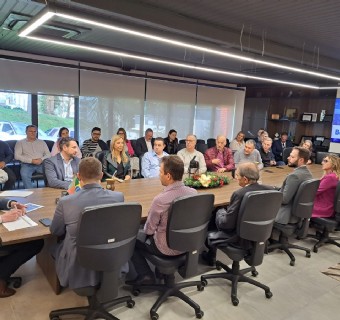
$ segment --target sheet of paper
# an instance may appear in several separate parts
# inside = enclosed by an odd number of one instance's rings
[[[33,191],[10,190],[8,190],[0,193],[0,196],[3,197],[27,197],[33,193]]]
[[[12,231],[24,228],[33,227],[39,225],[27,216],[23,216],[21,217],[15,221],[3,223],[3,225],[8,231]]]
[[[26,204],[27,208],[26,206],[26,211],[27,213],[38,209],[43,207],[43,206],[31,203],[28,203]]]

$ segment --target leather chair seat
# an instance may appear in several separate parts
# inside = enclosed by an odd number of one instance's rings
[[[283,225],[285,224],[274,223],[275,230],[276,229],[280,231],[286,235],[290,235],[294,234],[295,231],[297,227],[296,224],[289,224]]]
[[[311,221],[316,224],[321,226],[327,228],[328,231],[334,231],[338,224],[338,223],[335,219],[331,218],[323,218],[319,217],[321,218],[312,218]]]
[[[186,258],[186,254],[182,254],[177,256],[167,257],[162,257],[150,254],[145,254],[145,257],[154,265],[155,265],[162,274],[171,274],[175,273],[178,269],[180,267],[185,264]]]
[[[247,250],[240,248],[232,246],[231,247],[230,243],[228,247],[222,247],[218,246],[218,250],[219,249],[226,254],[227,254],[230,259],[234,261],[242,261],[247,254]]]

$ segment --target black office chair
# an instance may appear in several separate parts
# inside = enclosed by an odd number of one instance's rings
[[[186,144],[186,139],[181,139],[180,141],[179,139],[179,144]]]
[[[44,141],[46,144],[50,152],[51,152],[55,142],[50,140],[44,140]]]
[[[291,150],[292,152],[293,147],[289,147],[284,149],[283,148],[282,157],[283,161],[286,165],[288,162],[288,157],[290,156]]]
[[[323,159],[327,156],[331,154],[331,153],[321,151],[317,151],[316,154],[315,163],[317,164],[321,164]]]
[[[108,148],[110,151],[111,149],[111,139],[109,141],[108,139],[106,143]]]
[[[247,282],[263,289],[267,298],[272,298],[272,293],[268,287],[244,275],[251,271],[253,276],[258,275],[255,266],[262,264],[266,242],[271,234],[274,221],[282,201],[282,193],[272,190],[267,190],[263,191],[257,191],[247,192],[243,197],[239,212],[236,230],[239,242],[228,242],[226,239],[231,237],[220,231],[216,235],[216,239],[209,239],[210,244],[215,246],[227,255],[233,262],[231,268],[219,261],[216,262],[217,271],[223,268],[226,272],[201,276],[202,285],[207,286],[207,279],[223,278],[232,281],[231,300],[234,306],[238,306],[237,290],[238,282]],[[243,259],[251,267],[241,270],[240,263]]]
[[[196,145],[197,144],[205,144],[205,140],[203,139],[197,139]]]
[[[187,287],[196,286],[199,290],[203,290],[200,281],[195,281],[175,283],[175,272],[178,271],[180,275],[184,278],[190,277],[196,275],[199,255],[199,249],[203,247],[206,236],[207,229],[213,208],[214,200],[214,195],[210,194],[201,194],[193,196],[187,196],[176,199],[173,203],[169,212],[167,228],[167,240],[168,246],[172,249],[186,253],[176,256],[162,257],[145,253],[145,257],[155,266],[157,271],[163,276],[165,284],[157,284],[133,286],[132,290],[134,295],[138,295],[142,289],[160,290],[161,294],[150,310],[150,315],[152,320],[158,320],[157,310],[166,299],[170,296],[176,296],[194,308],[197,319],[203,317],[203,311],[199,308],[201,307],[179,290]]]
[[[202,144],[196,144],[196,150],[202,153],[203,154],[205,153],[208,148],[208,145],[206,144],[200,143]]]
[[[186,144],[184,143],[179,143],[178,147],[178,151],[180,151],[182,149],[186,148]]]
[[[211,138],[207,139],[207,142],[208,148],[211,148],[216,146],[216,139],[214,138]]]
[[[105,310],[110,308],[119,303],[126,302],[128,307],[132,308],[135,304],[131,297],[127,296],[111,300],[118,295],[120,269],[132,256],[140,223],[142,209],[140,204],[134,203],[118,203],[116,204],[104,205],[89,207],[84,210],[78,225],[76,241],[77,247],[77,260],[80,265],[90,270],[94,270],[101,273],[101,283],[94,287],[90,286],[73,290],[79,295],[88,297],[89,306],[55,310],[50,312],[49,318],[52,320],[59,320],[61,315],[70,315],[77,314],[84,315],[87,320],[91,320],[99,318],[108,319],[118,319]]]
[[[323,218],[319,217],[311,219],[311,222],[316,229],[317,230],[315,235],[309,234],[308,233],[308,237],[318,240],[318,242],[314,245],[313,250],[316,254],[319,248],[326,243],[329,243],[340,247],[340,243],[335,240],[340,240],[340,237],[330,237],[330,233],[335,231],[340,224],[340,182],[339,182],[336,189],[335,197],[334,202],[334,206],[335,216],[328,218]],[[321,232],[317,231],[321,229]]]
[[[268,251],[271,251],[275,249],[279,249],[285,251],[290,258],[290,265],[293,266],[295,265],[295,257],[289,249],[297,249],[302,250],[306,252],[306,257],[310,258],[311,254],[310,249],[289,243],[288,237],[294,234],[300,239],[306,238],[309,225],[309,219],[311,218],[313,206],[313,203],[317,190],[319,186],[320,180],[315,179],[311,179],[305,181],[301,183],[297,192],[294,198],[292,208],[292,216],[299,218],[299,221],[295,223],[282,224],[274,222],[274,227],[279,233],[279,240],[277,243],[276,241],[268,246]]]

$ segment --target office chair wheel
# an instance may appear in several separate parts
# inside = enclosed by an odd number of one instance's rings
[[[216,261],[216,270],[220,271],[221,269],[222,271],[222,267],[220,262],[218,261]]]
[[[251,271],[253,277],[257,277],[258,276],[258,272],[256,270],[252,270],[254,271]]]
[[[152,320],[158,320],[159,318],[159,316],[156,312],[150,311],[150,316]]]
[[[310,252],[306,252],[306,256],[307,258],[311,258],[311,252],[309,251]]]
[[[127,301],[127,307],[129,308],[133,308],[135,305],[135,301],[133,300],[129,300],[131,301]]]
[[[201,284],[200,284],[198,285],[197,286],[197,290],[201,292],[201,291],[205,291],[204,290],[205,285]]]
[[[196,317],[196,318],[200,319],[204,316],[204,312],[201,310],[200,310],[195,313]]]
[[[272,297],[273,295],[271,291],[267,291],[269,292],[265,292],[265,295],[267,299],[273,298]]]
[[[318,249],[315,245],[313,248],[313,252],[316,253],[318,252]]]
[[[295,265],[295,261],[291,260],[290,263],[291,266],[294,266]]]
[[[134,289],[133,288],[132,293],[134,296],[139,296],[139,295],[141,291],[138,289]]]
[[[206,285],[207,287],[208,283],[206,279],[201,279],[201,285],[205,287]]]
[[[239,302],[239,299],[235,296],[231,296],[231,299],[232,303],[234,306],[238,306]]]
[[[49,319],[51,320],[60,320],[60,317],[59,316],[55,316],[52,318]]]
[[[13,286],[14,288],[18,288],[21,287],[22,281],[22,279],[20,278],[13,281]]]

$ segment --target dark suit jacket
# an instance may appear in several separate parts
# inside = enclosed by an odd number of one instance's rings
[[[283,194],[283,198],[282,205],[279,210],[275,220],[278,223],[283,224],[294,223],[298,221],[297,217],[292,216],[291,211],[294,198],[301,183],[306,180],[313,179],[312,175],[306,166],[302,166],[297,168],[290,174],[286,178],[280,190]]]
[[[234,232],[236,228],[238,216],[239,211],[242,200],[245,194],[250,191],[267,190],[273,190],[273,187],[265,185],[261,185],[257,183],[254,183],[242,188],[241,188],[233,193],[230,200],[230,204],[226,211],[220,210],[222,211],[217,211],[216,216],[216,225],[219,230],[227,231],[229,233]]]
[[[122,193],[111,191],[104,189],[98,184],[89,184],[84,186],[81,190],[69,196],[60,198],[50,227],[51,233],[59,237],[64,236],[64,240],[59,244],[55,253],[56,265],[56,269],[58,277],[62,286],[69,286],[71,289],[97,285],[100,281],[98,273],[84,268],[77,263],[76,258],[77,251],[76,246],[77,225],[82,212],[85,207],[103,204],[111,204],[119,202],[124,202],[124,197]],[[93,232],[100,232],[100,230],[93,230]]]
[[[279,140],[275,140],[272,145],[272,151],[275,157],[275,160],[278,161],[283,161],[282,154],[283,153],[282,142],[280,138]],[[293,143],[289,140],[287,140],[286,143],[286,148],[290,147],[294,147]]]
[[[143,156],[144,153],[148,152],[148,150],[144,136],[136,140],[136,145],[134,150],[136,155],[136,156],[140,157]],[[152,146],[152,148],[154,143],[154,139],[153,137],[151,141]]]
[[[8,210],[8,203],[10,200],[11,199],[1,198],[0,201],[0,210]]]
[[[64,167],[63,160],[59,152],[58,154],[54,156],[44,160],[43,164],[44,166],[44,172],[49,187],[56,188],[64,189],[68,189],[71,182],[69,181],[64,181],[65,177],[65,172]],[[71,161],[71,166],[74,174],[78,173],[80,159],[76,157]]]

